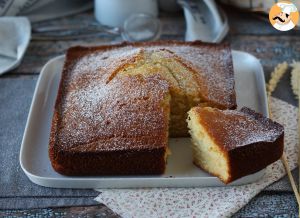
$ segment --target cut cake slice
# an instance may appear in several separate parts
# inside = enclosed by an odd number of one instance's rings
[[[226,184],[244,176],[257,172],[278,159],[282,156],[283,150],[284,128],[280,124],[275,122],[248,108],[244,107],[240,111],[234,110],[221,110],[209,107],[194,107],[188,113],[188,125],[193,143],[193,158],[194,164],[213,175],[217,176]]]

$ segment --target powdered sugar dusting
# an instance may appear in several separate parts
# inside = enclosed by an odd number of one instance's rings
[[[58,144],[75,149],[108,149],[115,150],[126,149],[130,147],[165,146],[167,142],[169,108],[163,107],[162,103],[168,94],[169,84],[158,75],[143,77],[138,75],[134,76],[120,77],[113,79],[119,68],[135,61],[143,51],[151,51],[161,49],[166,49],[176,54],[185,65],[195,70],[203,82],[199,91],[206,96],[207,100],[232,107],[235,103],[234,87],[231,57],[229,49],[218,46],[206,46],[196,47],[184,45],[160,46],[135,46],[127,45],[125,46],[91,52],[73,61],[71,65],[65,68],[62,86],[61,104],[56,108],[60,116],[57,134]]]
[[[233,97],[234,83],[233,68],[230,50],[228,48],[210,47],[204,47],[200,49],[194,48],[193,47],[189,49],[178,48],[174,50],[177,54],[192,63],[191,67],[196,68],[196,71],[200,72],[204,82],[202,85],[206,88],[203,88],[204,94],[209,99],[215,102],[218,102],[225,105],[231,105],[235,102],[235,98]]]
[[[83,72],[97,72],[102,69],[106,72],[102,79],[108,79],[116,68],[116,67],[128,62],[128,58],[138,54],[142,50],[151,51],[163,49],[173,52],[189,67],[195,70],[202,82],[201,85],[201,94],[206,97],[207,100],[230,107],[235,104],[234,84],[233,67],[230,49],[228,46],[219,46],[207,45],[205,44],[200,46],[179,44],[177,45],[166,45],[168,46],[155,45],[138,47],[134,47],[130,45],[113,49],[103,52],[95,52],[80,59],[75,65],[73,69],[72,77],[76,78],[78,74],[82,77]],[[77,82],[75,78],[74,82]]]
[[[168,84],[159,78],[155,77],[144,78],[134,77],[124,77],[117,80],[113,80],[109,83],[99,83],[99,80],[90,81],[85,87],[68,92],[64,97],[64,103],[61,108],[61,115],[62,119],[60,124],[61,130],[59,133],[59,144],[66,146],[76,147],[81,144],[86,144],[77,148],[81,150],[88,150],[92,149],[97,150],[105,149],[116,150],[129,149],[135,147],[141,148],[146,147],[166,146],[167,141],[168,119],[167,121],[169,111],[160,105],[168,93]],[[149,136],[153,137],[155,140],[149,140]],[[87,145],[91,143],[95,143],[98,145]]]
[[[171,51],[181,58],[181,59],[185,64],[193,69],[197,72],[203,83],[201,83],[201,91],[202,95],[206,97],[210,101],[229,106],[230,107],[235,104],[234,83],[233,66],[231,54],[229,46],[214,46],[205,44],[200,46],[190,45],[152,46],[148,49],[156,50],[154,49],[166,49]]]
[[[208,110],[200,110],[199,116],[202,124],[206,127],[207,132],[217,141],[229,150],[242,146],[260,142],[273,142],[279,138],[282,134],[284,130],[281,125],[247,108],[244,108],[240,111],[230,110],[226,110],[222,111],[215,109],[207,111]]]
[[[141,50],[140,48],[124,47],[126,48],[121,48],[117,50],[99,51],[94,52],[85,56],[84,56],[77,60],[73,67],[70,69],[71,73],[69,73],[68,81],[72,84],[80,85],[82,81],[86,81],[88,83],[92,80],[96,79],[101,80],[107,80],[116,69],[119,66],[129,61],[127,59],[131,59],[138,55]]]

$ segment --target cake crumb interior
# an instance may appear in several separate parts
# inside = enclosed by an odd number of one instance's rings
[[[196,165],[200,167],[206,171],[214,175],[219,177],[223,181],[227,181],[229,178],[229,170],[228,161],[225,154],[221,150],[213,141],[209,136],[199,121],[199,117],[192,109],[189,113],[188,119],[187,120],[189,129],[189,133],[191,134],[192,139],[193,161]]]
[[[144,77],[151,76],[155,74],[160,75],[162,79],[167,81],[169,85],[169,91],[171,96],[170,105],[170,112],[169,133],[170,137],[184,137],[188,136],[188,130],[186,122],[187,117],[187,113],[192,107],[203,103],[199,91],[199,84],[197,83],[196,74],[193,70],[188,68],[182,64],[177,56],[168,50],[164,49],[165,50],[159,50],[147,51],[141,50],[136,61],[132,62],[115,74],[114,79],[123,76],[129,76],[140,75]]]

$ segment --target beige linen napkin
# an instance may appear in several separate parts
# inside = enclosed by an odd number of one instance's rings
[[[232,215],[244,206],[256,195],[267,186],[281,178],[285,175],[285,171],[280,159],[278,161],[268,166],[265,174],[261,180],[247,185],[237,186],[201,188],[154,188],[132,189],[97,189],[101,193],[95,200],[106,205],[115,212],[124,217],[215,217],[228,217]],[[273,119],[285,126],[285,150],[291,169],[295,168],[297,164],[297,156],[298,151],[297,142],[297,108],[285,102],[275,98],[271,98],[271,108]]]

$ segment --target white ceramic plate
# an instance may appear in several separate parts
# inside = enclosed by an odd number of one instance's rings
[[[64,56],[59,56],[49,61],[42,70],[37,83],[25,130],[20,153],[20,163],[23,170],[30,180],[36,184],[49,187],[72,188],[126,188],[149,187],[179,187],[214,186],[225,186],[219,179],[204,172],[192,164],[191,143],[189,138],[184,138],[170,139],[170,147],[172,151],[172,155],[168,158],[167,168],[165,174],[158,176],[131,176],[89,177],[69,177],[58,174],[52,169],[48,155],[48,146],[51,122],[53,110],[64,60]],[[263,70],[258,60],[250,54],[238,51],[233,51],[233,59],[236,83],[237,101],[238,107],[247,106],[267,116],[267,105],[265,89],[265,82]],[[241,178],[230,185],[239,185],[253,182],[261,178],[264,173],[264,169],[260,172]]]

